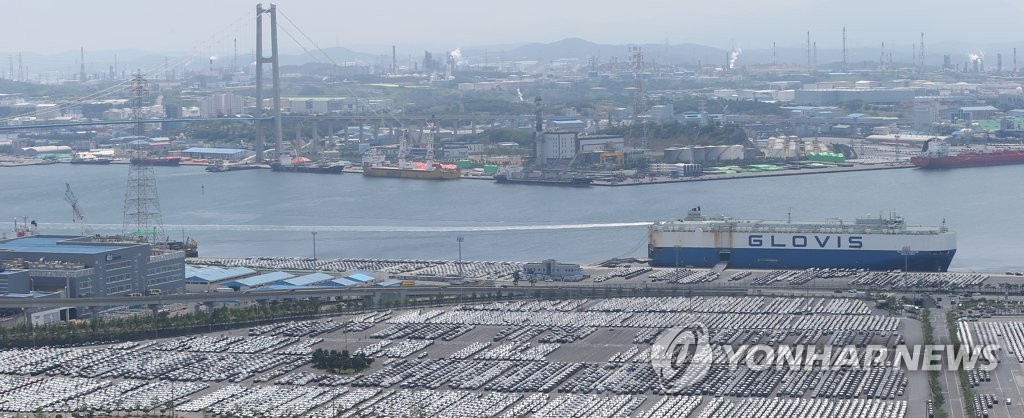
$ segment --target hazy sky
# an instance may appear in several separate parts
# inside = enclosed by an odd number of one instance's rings
[[[341,45],[366,51],[368,45],[447,48],[526,42],[549,42],[572,36],[603,43],[698,43],[727,49],[733,42],[744,49],[769,48],[773,40],[780,46],[803,46],[807,29],[821,48],[838,48],[841,43],[841,26],[847,26],[849,47],[873,47],[882,41],[908,45],[917,41],[920,32],[926,32],[927,42],[958,41],[980,45],[1024,40],[1019,28],[1024,19],[1024,0],[862,0],[849,2],[830,0],[648,0],[602,1],[516,0],[499,2],[483,0],[357,0],[282,0],[277,3],[280,10],[322,47]],[[240,52],[253,49],[255,1],[213,0],[142,1],[138,0],[7,1],[0,25],[1,50],[48,53],[76,51],[80,45],[91,51],[127,48],[160,51],[231,51],[232,39],[237,37]],[[289,53],[301,51],[286,33],[281,33],[280,46]],[[302,35],[286,25],[296,38]]]

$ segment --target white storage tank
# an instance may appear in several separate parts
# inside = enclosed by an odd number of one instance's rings
[[[689,163],[693,162],[694,156],[693,147],[681,147],[677,159],[678,157],[678,162]]]
[[[731,161],[744,159],[744,147],[741,145],[731,145],[726,152],[725,156],[721,159]]]
[[[723,161],[727,160],[727,154],[729,147],[728,145],[719,145],[714,147],[713,156],[714,161]]]
[[[693,157],[692,159],[694,163],[701,163],[707,161],[707,147],[701,146],[696,146],[692,148],[693,152]]]
[[[680,162],[679,158],[681,150],[680,148],[671,147],[664,150],[664,156],[663,161],[666,163],[671,164],[675,163]]]

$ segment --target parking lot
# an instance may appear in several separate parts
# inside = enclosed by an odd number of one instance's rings
[[[313,320],[270,324],[231,332],[86,347],[53,347],[0,351],[0,411],[63,411],[81,408],[101,410],[169,411],[192,416],[215,413],[243,416],[396,416],[412,411],[441,416],[678,416],[690,413],[722,418],[757,410],[768,415],[900,417],[924,413],[927,387],[924,379],[882,362],[867,370],[828,369],[820,367],[753,370],[744,365],[730,368],[720,353],[706,377],[679,393],[669,395],[651,363],[651,343],[667,328],[699,322],[712,329],[712,344],[719,346],[765,345],[866,346],[920,342],[920,330],[915,320],[885,315],[858,299],[826,297],[639,297],[586,300],[544,300],[484,303],[408,310],[380,311]],[[318,348],[364,353],[377,359],[369,369],[354,375],[333,375],[310,367],[311,352]],[[837,364],[838,352],[824,364]]]

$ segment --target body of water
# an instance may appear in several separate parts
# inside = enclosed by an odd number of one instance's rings
[[[254,170],[209,174],[200,167],[156,167],[157,182],[166,232],[173,238],[188,236],[198,239],[202,256],[312,256],[315,230],[317,257],[437,259],[458,258],[457,236],[464,236],[463,259],[535,261],[550,257],[569,262],[590,263],[623,256],[646,256],[646,225],[654,221],[685,216],[686,210],[699,205],[707,213],[742,218],[784,219],[790,211],[794,220],[819,220],[895,212],[904,216],[908,224],[937,225],[944,221],[958,233],[958,252],[950,269],[962,271],[991,271],[1024,270],[1024,224],[1020,210],[1024,205],[1024,165],[937,171],[910,169],[621,187],[569,188],[498,184],[481,180],[425,181],[365,177],[354,174],[335,176]],[[12,231],[14,217],[38,220],[43,233],[66,234],[79,232],[64,196],[64,182],[70,183],[90,224],[100,233],[120,233],[128,169],[127,165],[83,166],[59,164],[0,169],[0,231]]]

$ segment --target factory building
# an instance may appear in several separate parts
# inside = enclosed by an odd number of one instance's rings
[[[23,270],[28,272],[8,275],[7,284],[9,291],[19,293],[29,290],[65,291],[72,298],[155,293],[185,293],[185,251],[158,249],[146,243],[111,241],[102,238],[70,236],[35,235],[0,241],[0,265],[5,270]]]

